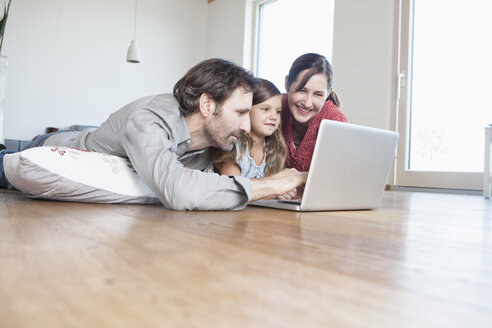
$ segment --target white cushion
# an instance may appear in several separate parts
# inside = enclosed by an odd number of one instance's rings
[[[49,147],[45,146],[28,149],[17,153],[5,155],[4,160],[4,168],[6,176],[10,183],[29,197],[68,201],[104,203],[123,203],[146,204],[161,203],[153,192],[139,177],[128,159],[101,153],[87,151],[65,147]]]

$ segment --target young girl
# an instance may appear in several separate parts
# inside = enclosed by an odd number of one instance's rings
[[[213,158],[215,170],[222,175],[239,175],[251,178],[260,178],[274,174],[282,170],[284,167],[286,155],[286,148],[282,134],[281,129],[279,129],[282,106],[282,97],[280,92],[273,83],[264,79],[259,79],[260,83],[258,88],[253,95],[253,105],[250,114],[251,129],[250,133],[241,137],[231,152],[225,152],[218,151],[214,154]]]

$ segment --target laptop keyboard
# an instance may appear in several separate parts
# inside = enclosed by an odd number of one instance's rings
[[[278,200],[279,203],[283,203],[296,205],[300,205],[301,203],[301,201],[299,200]]]

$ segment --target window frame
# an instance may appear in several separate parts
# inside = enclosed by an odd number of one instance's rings
[[[262,18],[261,11],[261,6],[265,5],[279,1],[280,0],[257,0],[253,2],[253,30],[252,47],[251,70],[255,76],[259,76],[259,61],[258,63],[259,58],[261,35],[260,36]]]

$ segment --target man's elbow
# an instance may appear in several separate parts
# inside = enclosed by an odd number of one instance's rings
[[[184,211],[187,210],[193,210],[197,208],[194,208],[192,200],[190,196],[190,191],[185,191],[184,188],[172,188],[172,190],[166,190],[162,193],[158,193],[158,197],[162,203],[167,209]]]

